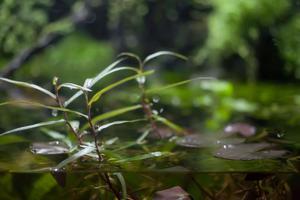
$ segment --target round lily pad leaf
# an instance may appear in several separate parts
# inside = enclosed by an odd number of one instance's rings
[[[233,145],[229,144],[230,145],[224,145],[214,153],[215,156],[221,158],[233,160],[251,160],[270,159],[279,158],[287,154],[289,152],[285,150],[270,149],[276,146],[275,145],[270,143],[250,143],[248,144],[237,144]]]

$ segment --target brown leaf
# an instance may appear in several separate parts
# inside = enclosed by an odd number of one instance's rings
[[[156,192],[153,198],[153,200],[191,200],[190,195],[184,190],[179,186],[177,186],[164,190]]]

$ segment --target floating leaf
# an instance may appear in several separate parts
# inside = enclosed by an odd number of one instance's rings
[[[256,128],[254,126],[244,123],[234,123],[227,125],[224,129],[224,133],[227,135],[231,135],[237,133],[245,137],[249,137],[255,135],[256,131]]]
[[[11,80],[11,79],[4,78],[0,77],[0,81],[1,80],[5,82],[7,82],[18,86],[25,87],[37,90],[49,96],[54,99],[56,99],[56,96],[54,94],[47,90],[37,85],[25,82]]]
[[[169,51],[161,51],[154,53],[148,56],[144,59],[143,64],[144,65],[148,62],[153,59],[161,56],[168,55],[176,57],[184,60],[188,60],[188,58],[180,54]]]
[[[93,96],[89,102],[89,106],[90,105],[95,102],[106,92],[124,83],[137,78],[137,77],[149,75],[153,73],[154,71],[152,70],[150,71],[148,71],[131,76],[127,77],[112,84],[111,84],[108,86],[104,88],[99,91]]]
[[[197,134],[191,134],[193,135],[188,135],[178,139],[176,143],[181,146],[187,147],[198,148],[204,148],[211,147],[215,139],[210,136],[203,135]]]
[[[87,146],[83,149],[82,149],[76,153],[72,155],[58,164],[58,165],[54,168],[59,169],[74,161],[83,156],[87,154],[92,152],[95,148],[96,147]]]
[[[97,116],[92,119],[92,123],[95,124],[100,121],[114,117],[125,113],[131,111],[141,108],[141,105],[133,105],[135,106],[131,106],[118,109],[108,112],[101,114]],[[81,129],[81,131],[85,130],[86,129],[90,126],[89,125],[87,122]]]
[[[234,160],[255,160],[266,159],[279,158],[287,154],[287,150],[275,150],[269,149],[275,146],[274,144],[266,143],[248,143],[246,144],[239,144],[233,145],[231,144],[227,145],[223,145],[215,154],[216,158],[217,157]],[[264,150],[264,149],[268,149],[269,150]]]
[[[53,141],[49,142],[38,142],[32,143],[31,148],[30,146],[31,152],[33,152],[35,154],[47,155],[51,155],[64,154],[69,153],[69,147],[65,144],[61,142],[57,141]]]
[[[16,101],[9,101],[1,103],[0,102],[0,106],[9,105],[27,105],[36,107],[40,107],[50,109],[56,112],[59,111],[67,112],[75,114],[83,117],[87,119],[88,117],[88,116],[84,114],[77,111],[72,110],[65,108],[58,107],[45,105],[37,102],[23,100],[20,100]]]
[[[215,135],[201,134],[192,134],[179,138],[178,138],[176,143],[181,146],[195,148],[208,148],[217,146],[230,145],[243,143],[246,140],[242,138],[223,138],[219,139],[214,136]]]
[[[153,200],[180,200],[191,200],[190,195],[184,190],[179,186],[176,186],[165,190],[159,191],[154,194]]]
[[[155,151],[157,152],[153,152],[146,154],[144,154],[136,156],[131,157],[118,160],[115,161],[115,163],[122,163],[127,162],[138,161],[147,159],[157,157],[168,156],[173,154],[169,152],[165,152]]]
[[[31,125],[21,127],[7,131],[1,134],[0,135],[1,136],[2,136],[12,133],[23,131],[36,128],[46,126],[52,125],[65,122],[65,120],[63,119],[59,119],[61,120],[57,120],[51,121],[43,122]]]
[[[64,87],[71,89],[75,89],[87,92],[91,92],[92,90],[86,87],[81,86],[73,83],[64,83],[60,85],[59,84],[58,89],[60,89]]]
[[[200,77],[192,79],[191,79],[178,82],[163,86],[156,88],[146,90],[146,94],[147,92],[148,94],[160,92],[160,91],[168,89],[179,86],[185,84],[186,84],[193,81],[202,80],[215,80],[215,78],[209,77]]]

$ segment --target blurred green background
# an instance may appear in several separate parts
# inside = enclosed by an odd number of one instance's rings
[[[172,118],[181,119],[188,116],[198,116],[192,120],[182,121],[183,125],[195,128],[202,127],[215,130],[232,121],[252,120],[256,123],[263,123],[272,117],[277,122],[283,121],[289,125],[296,123],[299,118],[300,93],[298,87],[300,76],[300,0],[229,0],[167,0],[163,1],[153,0],[34,0],[2,0],[0,4],[0,66],[1,76],[19,80],[34,82],[50,89],[52,77],[57,75],[64,82],[71,82],[82,84],[87,77],[92,77],[116,59],[117,55],[122,52],[131,52],[143,57],[160,50],[168,50],[180,53],[189,57],[188,63],[166,57],[150,63],[149,67],[156,67],[158,72],[148,83],[150,87],[200,76],[210,76],[218,78],[216,82],[194,82],[188,85],[189,91],[182,87],[171,89],[161,94],[161,104],[165,106],[168,114],[180,107],[181,111]],[[19,112],[20,108],[14,108],[0,116],[0,129],[5,130],[30,121]],[[130,102],[136,99],[129,91],[117,91],[108,97],[106,110],[122,102]],[[11,86],[2,86],[0,100],[17,97],[34,96]],[[40,118],[40,112],[35,118]],[[2,107],[0,113],[5,112]],[[110,81],[117,80],[112,77]]]

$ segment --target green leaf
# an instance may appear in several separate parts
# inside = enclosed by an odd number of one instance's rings
[[[49,96],[54,99],[56,99],[56,96],[54,94],[47,90],[37,85],[25,82],[10,80],[12,79],[2,78],[0,76],[0,80],[4,81],[5,82],[13,84],[18,86],[25,87],[37,90]]]
[[[184,128],[183,128],[167,119],[163,117],[157,115],[153,115],[154,119],[160,122],[161,122],[172,129],[178,133],[182,134],[183,133],[185,132]]]
[[[176,57],[184,60],[188,60],[188,58],[180,54],[174,52],[168,51],[160,51],[155,53],[154,53],[148,56],[144,59],[143,64],[144,65],[148,62],[153,59],[161,56],[168,55]]]
[[[95,148],[95,147],[90,146],[86,146],[86,147],[82,149],[76,153],[72,155],[58,164],[58,165],[54,168],[59,169],[76,160],[81,157],[86,155],[87,154],[91,153]]]
[[[209,77],[199,77],[197,78],[191,79],[178,82],[163,86],[160,87],[147,90],[146,89],[146,93],[150,94],[151,93],[156,93],[161,91],[164,90],[179,86],[185,84],[186,84],[193,81],[202,80],[215,80],[215,78]]]
[[[135,106],[131,106],[118,109],[108,112],[101,114],[97,116],[92,119],[92,123],[94,124],[105,119],[108,119],[125,113],[131,111],[138,109],[142,107],[141,105],[133,105]],[[89,125],[87,122],[81,129],[81,131],[86,130],[89,126]]]
[[[130,120],[116,121],[102,125],[95,130],[98,132],[102,131],[102,130],[110,127],[116,125],[127,123],[133,123],[143,121],[145,121],[145,119],[138,119],[134,120]]]
[[[86,87],[81,86],[73,83],[64,83],[58,86],[58,90],[62,88],[63,87],[65,87],[71,89],[75,89],[80,90],[86,92],[91,92],[92,90]]]
[[[153,152],[146,154],[144,154],[140,155],[127,158],[119,160],[116,160],[115,163],[122,163],[127,162],[138,161],[147,159],[157,157],[168,156],[173,154],[169,152],[164,152],[156,151],[158,152]]]
[[[37,102],[28,101],[24,100],[19,100],[17,101],[9,101],[1,103],[0,102],[0,106],[9,105],[27,105],[37,107],[47,108],[48,109],[61,111],[66,112],[72,113],[83,117],[87,119],[88,117],[88,116],[82,113],[72,110],[65,108],[58,107],[45,105]]]
[[[122,197],[124,200],[127,199],[127,189],[125,180],[122,174],[123,173],[121,173],[117,172],[119,173],[114,173],[114,174],[118,179],[121,185],[122,193]]]
[[[101,96],[102,95],[106,92],[120,85],[129,81],[137,78],[143,76],[149,75],[153,73],[154,71],[152,70],[150,71],[148,71],[131,76],[125,78],[112,84],[111,84],[97,92],[91,99],[89,102],[89,106],[90,105],[98,100]]]
[[[99,81],[108,74],[107,73],[109,72],[115,67],[123,61],[126,59],[124,58],[120,58],[122,59],[119,59],[108,66],[103,70],[96,76],[93,78],[88,78],[90,79],[88,87],[89,88],[91,87]],[[84,93],[82,91],[78,91],[78,92],[74,94],[71,98],[64,103],[64,107],[66,107],[81,95]]]
[[[134,58],[138,63],[140,68],[142,66],[142,62],[140,58],[140,57],[135,54],[128,52],[124,52],[120,54],[119,53],[118,57],[125,57]]]
[[[64,118],[59,120],[51,121],[43,122],[31,125],[21,127],[7,131],[1,134],[0,133],[0,137],[8,134],[18,132],[27,130],[41,127],[46,126],[52,125],[65,122]]]
[[[48,174],[43,174],[40,178],[35,181],[30,191],[30,193],[28,199],[35,200],[45,199],[44,198],[44,196],[52,190],[52,188],[56,186],[57,184],[55,180],[53,178],[50,173],[46,173]]]

